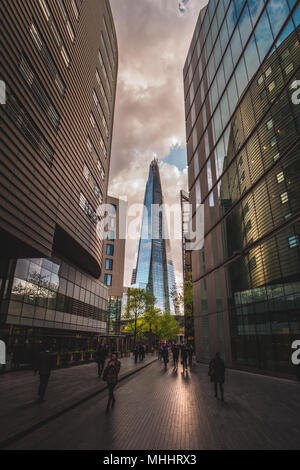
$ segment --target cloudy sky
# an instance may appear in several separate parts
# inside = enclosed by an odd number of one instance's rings
[[[181,189],[187,189],[187,181],[183,84],[183,67],[200,9],[206,4],[207,0],[110,0],[117,32],[119,52],[119,69],[109,192],[113,196],[127,198],[129,204],[142,204],[149,170],[149,165],[155,154],[160,160],[160,170],[165,203],[169,204],[180,203],[179,194]],[[132,270],[135,266],[137,254],[137,241],[127,240],[124,285],[130,285]],[[182,283],[181,242],[172,240],[171,244],[177,282]]]

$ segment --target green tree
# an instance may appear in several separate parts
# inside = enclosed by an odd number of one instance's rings
[[[179,323],[176,320],[174,316],[167,311],[163,315],[159,316],[159,317],[155,323],[153,331],[159,340],[175,341],[180,329]]]
[[[147,312],[149,313],[154,307],[155,301],[155,297],[151,295],[146,291],[142,289],[136,288],[129,288],[127,292],[127,301],[125,317],[128,321],[125,331],[130,332],[134,335],[134,345],[136,345],[137,339],[142,340],[143,338],[143,334],[145,331],[145,318],[143,318]]]

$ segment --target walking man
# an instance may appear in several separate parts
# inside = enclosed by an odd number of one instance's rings
[[[221,400],[224,401],[224,387],[223,387],[225,380],[225,364],[223,360],[222,360],[219,352],[217,352],[215,356],[210,362],[208,374],[212,380],[210,381],[214,383],[215,393],[215,397],[218,398],[218,385],[219,385],[221,396]]]
[[[183,367],[183,375],[187,370],[188,366],[187,362],[188,356],[188,351],[186,346],[185,343],[182,347],[181,352],[181,359]]]
[[[138,356],[139,352],[137,345],[134,347],[133,353],[134,353],[135,362],[136,364],[138,360]]]
[[[38,392],[39,397],[38,402],[41,403],[45,401],[44,398],[46,390],[50,376],[53,363],[53,357],[49,349],[43,349],[38,355],[37,360],[35,365],[35,369],[34,373],[39,372],[40,378],[40,382]]]
[[[96,352],[96,359],[98,366],[98,374],[99,378],[100,378],[104,369],[106,357],[107,357],[107,350],[106,346],[104,342],[100,343]]]
[[[165,345],[162,350],[162,355],[164,363],[165,369],[167,368],[167,363],[169,362],[168,355],[168,349],[166,345]]]
[[[177,345],[173,345],[172,352],[173,356],[174,370],[177,370],[178,366],[179,350],[178,346]]]
[[[189,366],[192,366],[193,354],[193,348],[192,344],[189,344],[188,347],[188,352],[189,362]]]
[[[115,403],[114,390],[117,384],[118,380],[118,375],[120,370],[121,364],[119,360],[117,358],[117,354],[113,352],[112,357],[104,371],[103,376],[103,380],[107,382],[108,389],[109,393],[108,401],[106,411],[108,411],[111,404],[113,407]]]

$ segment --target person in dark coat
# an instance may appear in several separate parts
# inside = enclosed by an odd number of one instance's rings
[[[168,355],[168,349],[166,345],[165,345],[162,350],[162,356],[164,363],[165,368],[167,368],[167,363],[169,362]]]
[[[173,345],[172,350],[173,358],[174,370],[177,370],[178,366],[179,353],[179,349],[177,345]]]
[[[210,377],[212,382],[214,383],[215,393],[215,397],[218,398],[218,385],[219,385],[221,396],[221,400],[224,401],[224,393],[225,371],[225,364],[223,360],[222,360],[219,352],[217,352],[215,356],[210,362],[209,368],[209,372],[208,373]]]
[[[35,367],[35,374],[39,371],[40,378],[40,382],[38,392],[39,399],[39,403],[43,402],[46,390],[50,376],[53,363],[53,357],[49,349],[45,349],[39,353],[37,359]]]
[[[188,347],[188,354],[189,362],[189,366],[192,366],[193,354],[193,348],[192,344],[189,344]]]
[[[135,362],[136,364],[138,360],[139,350],[137,346],[135,346],[133,351],[135,360]]]
[[[144,347],[143,345],[139,345],[139,359],[141,362],[144,358]]]
[[[100,378],[104,369],[106,359],[107,355],[107,350],[106,346],[104,342],[103,342],[99,344],[99,345],[96,352],[96,360],[98,367],[98,374],[99,378]]]
[[[181,353],[181,360],[183,367],[183,372],[184,374],[188,367],[187,361],[188,357],[188,350],[185,344],[182,346]]]
[[[17,339],[13,347],[12,362],[12,366],[14,370],[18,370],[20,368],[20,364],[22,360],[22,357],[24,349],[22,345],[19,341],[18,339]]]
[[[109,362],[104,371],[103,376],[103,380],[107,382],[108,389],[109,393],[108,401],[106,410],[109,411],[108,410],[111,404],[113,407],[115,403],[114,390],[117,384],[118,380],[118,375],[120,370],[121,364],[119,360],[117,358],[117,354],[113,352],[112,357],[112,358]]]

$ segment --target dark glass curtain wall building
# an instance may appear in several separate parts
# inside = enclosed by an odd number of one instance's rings
[[[1,118],[0,141],[1,146],[0,163],[0,228],[1,242],[0,335],[7,343],[9,350],[16,342],[30,344],[47,337],[49,342],[81,339],[84,344],[106,334],[107,290],[100,278],[103,255],[103,238],[98,232],[99,221],[98,208],[106,200],[109,169],[118,63],[117,39],[109,1],[51,0],[4,0],[0,2],[1,25],[1,53],[0,78],[6,85],[6,101],[0,108]]]
[[[260,370],[276,374],[294,374],[291,358],[291,344],[300,334],[300,131],[300,103],[295,97],[296,80],[300,78],[300,3],[295,0],[210,0],[208,6],[200,12],[184,70],[184,79],[190,200],[195,211],[198,205],[204,204],[204,248],[192,253],[192,272],[194,284],[194,308],[197,360],[207,362],[219,350],[228,364],[245,369]]]
[[[161,309],[163,312],[168,311],[175,315],[176,306],[176,290],[173,261],[170,256],[170,245],[168,237],[166,221],[163,206],[163,197],[159,169],[158,162],[156,159],[151,162],[148,180],[146,187],[144,202],[144,209],[142,217],[141,238],[140,238],[137,264],[133,287],[137,287],[148,290],[156,299],[156,307]]]

